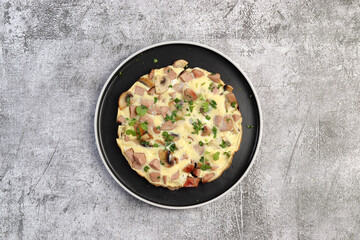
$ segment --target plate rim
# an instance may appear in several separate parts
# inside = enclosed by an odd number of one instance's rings
[[[110,75],[104,84],[98,98],[95,111],[94,118],[94,128],[97,150],[105,167],[115,181],[128,193],[134,197],[150,205],[166,209],[174,209],[178,210],[183,209],[189,209],[203,206],[211,203],[223,197],[237,186],[244,178],[252,167],[254,163],[259,150],[261,144],[263,128],[262,119],[262,112],[259,99],[254,87],[252,83],[248,77],[242,69],[229,57],[223,53],[216,49],[210,46],[200,43],[189,41],[166,41],[164,42],[156,43],[141,49],[132,54],[120,63]],[[167,205],[156,203],[141,197],[136,194],[129,189],[123,184],[117,178],[112,171],[108,165],[106,161],[103,153],[101,149],[98,132],[98,122],[100,104],[103,97],[104,93],[110,82],[113,77],[123,65],[124,65],[131,59],[141,53],[147,50],[157,47],[165,45],[170,45],[172,44],[183,44],[192,45],[204,48],[214,52],[218,54],[226,59],[238,69],[244,77],[248,83],[252,91],[257,103],[258,107],[260,128],[259,129],[258,142],[254,153],[249,165],[243,174],[236,183],[224,192],[214,198],[202,203],[185,206],[175,206]]]

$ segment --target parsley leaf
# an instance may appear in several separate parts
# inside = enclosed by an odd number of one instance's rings
[[[221,142],[220,147],[225,148],[226,148],[226,147],[231,145],[230,142],[222,140],[222,144]]]
[[[236,108],[236,102],[232,102],[231,105],[233,108]]]
[[[157,97],[154,97],[154,103],[155,105],[158,99]]]
[[[174,152],[177,148],[175,144],[173,143],[174,144],[170,145],[169,150],[172,152]]]
[[[220,152],[216,152],[213,156],[213,158],[215,161],[219,159]]]
[[[130,104],[131,97],[129,96],[126,97],[127,106],[131,105]]]
[[[153,143],[153,147],[157,147],[155,148],[159,147],[159,144],[155,143],[154,145]]]
[[[208,112],[209,110],[209,104],[210,106],[209,102],[205,102],[201,104],[201,108],[204,112]]]
[[[213,134],[214,134],[214,138],[216,138],[217,132],[217,128],[214,126],[212,130]]]
[[[165,130],[162,134],[162,135],[164,138],[166,142],[171,142],[174,138],[175,137],[171,135],[166,131]]]
[[[194,134],[196,131],[197,136],[200,130],[202,130],[203,126],[203,125],[199,119],[198,120],[192,123],[193,127],[195,131],[195,132],[193,132]]]
[[[190,110],[191,113],[193,111],[194,107],[192,104],[189,108]]]
[[[216,101],[212,100],[211,99],[210,106],[211,104],[212,108],[217,109],[216,105],[217,105]]]
[[[202,146],[205,144],[201,141],[199,141],[199,145]]]
[[[207,165],[208,164],[203,164],[201,167],[202,172],[203,171],[207,171],[205,170],[211,169],[211,166]]]
[[[137,106],[136,108],[136,112],[139,116],[143,116],[147,113],[148,109],[146,106],[142,105],[141,106]]]
[[[208,120],[212,119],[210,117],[210,116],[207,115],[206,118]]]
[[[136,136],[136,132],[133,130],[130,129],[126,131],[126,135],[129,135]]]
[[[204,156],[202,156],[199,161],[202,163],[204,163],[204,158],[205,160]]]
[[[148,130],[147,124],[145,123],[141,123],[140,125],[143,130],[146,131]]]
[[[129,122],[129,126],[134,126],[134,125],[136,122],[136,118],[135,118],[131,119],[131,121]]]

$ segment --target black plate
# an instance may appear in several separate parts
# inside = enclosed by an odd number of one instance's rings
[[[239,182],[241,178],[249,168],[257,151],[261,135],[261,116],[260,109],[256,94],[248,81],[230,59],[214,49],[200,44],[185,42],[170,42],[155,45],[140,51],[127,59],[117,68],[107,81],[99,98],[95,116],[95,125],[96,139],[99,151],[104,163],[111,174],[118,183],[132,195],[150,204],[167,208],[188,208],[202,205],[218,198]],[[186,59],[189,63],[189,67],[199,67],[212,72],[220,73],[223,81],[234,87],[234,93],[238,101],[243,119],[243,137],[239,151],[234,156],[232,164],[218,179],[211,183],[199,184],[199,188],[184,188],[174,191],[161,187],[155,187],[131,169],[116,143],[118,125],[115,121],[118,107],[118,99],[121,93],[129,89],[140,76],[149,73],[151,69],[164,67],[171,64],[178,59]],[[254,125],[250,130],[247,125]]]

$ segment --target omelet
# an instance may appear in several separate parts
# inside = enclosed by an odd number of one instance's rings
[[[233,88],[222,81],[219,73],[212,73],[197,67],[189,69],[187,60],[179,59],[171,65],[160,69],[153,69],[150,73],[143,76],[127,91],[123,93],[119,97],[116,122],[119,124],[117,133],[118,137],[116,141],[131,168],[153,185],[165,187],[174,190],[184,187],[197,187],[200,182],[205,183],[213,181],[219,177],[231,165],[234,154],[239,150],[242,137],[242,118],[235,95],[232,93]]]

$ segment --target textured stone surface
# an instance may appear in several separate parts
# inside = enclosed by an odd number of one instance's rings
[[[359,1],[344,0],[246,1],[193,1],[190,8],[189,1],[100,1],[45,0],[41,1],[1,1],[0,15],[0,77],[0,239],[267,239],[360,239],[360,132],[359,128],[360,108],[360,63],[359,59],[360,29]],[[132,53],[146,46],[168,40],[190,40],[210,45],[230,56],[243,68],[256,87],[262,104],[264,123],[263,141],[256,163],[242,183],[220,201],[192,210],[173,211],[156,208],[140,202],[121,189],[106,171],[97,152],[94,140],[93,119],[96,102],[101,89],[108,76],[119,63]]]

